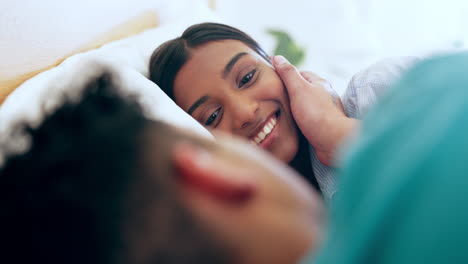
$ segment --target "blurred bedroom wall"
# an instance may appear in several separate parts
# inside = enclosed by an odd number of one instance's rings
[[[468,1],[464,0],[300,0],[275,1],[263,0],[216,0],[216,10],[226,22],[237,26],[253,35],[270,52],[273,48],[274,42],[271,36],[265,33],[265,28],[277,28],[285,30],[291,34],[298,43],[307,49],[306,61],[300,68],[315,71],[332,82],[335,89],[341,92],[345,89],[348,81],[354,73],[381,58],[392,56],[419,56],[436,53],[464,49],[468,48]]]
[[[193,9],[194,5],[214,5],[216,14],[224,21],[249,32],[271,53],[275,44],[273,38],[264,31],[268,28],[282,29],[290,33],[297,43],[307,50],[305,62],[300,68],[314,71],[331,81],[336,90],[341,92],[346,88],[346,84],[354,73],[381,58],[391,56],[417,56],[443,51],[450,51],[468,48],[468,1],[464,0],[284,0],[96,0],[69,1],[53,0],[1,0],[0,7],[0,79],[35,70],[45,65],[50,65],[65,55],[73,52],[116,25],[140,14],[143,10],[158,9],[160,22],[171,22],[181,18],[188,11],[183,9]]]
[[[179,20],[182,14],[198,13],[194,10],[199,6],[208,6],[212,0],[81,0],[77,1],[65,0],[0,0],[0,59],[0,81],[33,71],[39,70],[79,51],[87,50],[90,43],[98,43],[103,36],[114,37],[114,32],[150,27],[170,21]],[[126,25],[125,30],[118,26]]]

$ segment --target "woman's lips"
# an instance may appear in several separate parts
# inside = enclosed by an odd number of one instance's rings
[[[264,126],[258,133],[251,141],[254,145],[255,144],[264,149],[268,149],[271,146],[278,136],[279,132],[278,126],[279,126],[278,120],[279,118],[279,111],[269,117],[271,118],[266,121]]]

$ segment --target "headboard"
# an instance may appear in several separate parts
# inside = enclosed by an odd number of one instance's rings
[[[214,9],[216,0],[136,0],[132,1],[124,0],[102,0],[98,1],[90,0],[74,1],[46,0],[42,1],[26,0],[0,1],[0,43],[0,73],[0,106],[10,93],[27,80],[44,71],[54,68],[70,56],[97,48],[107,43],[134,35],[148,29],[156,27],[162,23],[170,23],[175,19],[173,14],[179,8],[186,6],[188,1],[197,1],[201,5],[207,5]],[[165,14],[169,11],[172,15]]]

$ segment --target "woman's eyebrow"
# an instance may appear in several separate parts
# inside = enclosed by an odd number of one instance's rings
[[[243,56],[249,54],[246,52],[241,52],[239,53],[238,53],[234,56],[231,59],[226,65],[223,72],[222,76],[224,80],[230,72],[237,61]]]
[[[209,96],[205,95],[200,98],[193,104],[192,105],[188,110],[187,112],[190,116],[198,107],[209,99]]]

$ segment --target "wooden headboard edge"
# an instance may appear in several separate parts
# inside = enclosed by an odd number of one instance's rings
[[[7,79],[3,80],[0,79],[0,106],[8,96],[10,94],[18,87],[26,81],[43,72],[51,69],[61,64],[65,60],[70,57],[77,54],[98,48],[107,43],[132,36],[151,28],[157,27],[159,24],[159,16],[153,11],[146,11],[129,20],[128,21],[116,26],[109,31],[104,33],[98,38],[89,42],[88,44],[77,50],[66,55],[52,64],[36,70]]]

